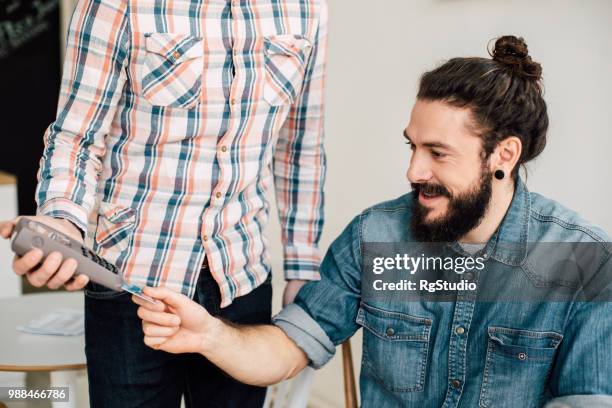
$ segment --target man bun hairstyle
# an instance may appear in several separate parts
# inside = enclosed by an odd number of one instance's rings
[[[546,104],[543,98],[542,73],[542,66],[533,60],[529,54],[527,45],[523,38],[507,35],[496,39],[494,47],[489,53],[492,58],[469,57],[451,59],[432,71],[426,72],[421,78],[417,98],[428,101],[441,101],[457,107],[467,107],[472,111],[474,129],[483,140],[484,159],[488,158],[499,142],[510,136],[517,136],[522,142],[521,156],[511,175],[515,178],[520,166],[538,156],[543,150],[546,144],[546,134],[549,123]]]

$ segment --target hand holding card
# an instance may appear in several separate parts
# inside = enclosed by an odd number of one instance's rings
[[[172,353],[197,353],[201,352],[205,342],[205,335],[211,332],[211,328],[220,321],[211,315],[200,305],[183,295],[161,287],[145,287],[143,291],[145,296],[149,296],[157,302],[153,304],[136,295],[131,298],[135,303],[141,306],[138,310],[138,316],[143,320],[144,343],[150,347]]]

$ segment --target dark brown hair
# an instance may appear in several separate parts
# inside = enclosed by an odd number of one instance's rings
[[[528,53],[527,45],[523,39],[508,35],[497,38],[493,51],[488,51],[492,58],[453,58],[434,70],[425,73],[421,78],[417,97],[422,100],[443,101],[457,107],[466,107],[471,108],[476,132],[483,138],[484,158],[488,158],[500,141],[510,136],[517,136],[522,141],[522,152],[517,164],[512,172],[512,176],[516,176],[519,166],[537,157],[545,147],[548,124],[547,106],[543,98],[542,69],[540,64],[532,60]]]

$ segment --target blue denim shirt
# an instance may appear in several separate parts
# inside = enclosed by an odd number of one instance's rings
[[[334,355],[335,347],[363,328],[363,350],[360,380],[361,402],[363,407],[542,407],[612,407],[612,334],[612,303],[608,301],[521,302],[480,302],[471,297],[458,294],[455,301],[439,302],[428,301],[390,302],[383,299],[364,300],[362,289],[362,253],[364,242],[413,242],[409,226],[413,200],[411,193],[375,206],[356,217],[331,246],[321,266],[321,280],[305,284],[294,301],[272,319],[307,355],[313,368],[321,367]],[[526,244],[536,242],[589,242],[598,247],[596,265],[610,269],[612,249],[605,233],[554,201],[529,191],[519,179],[512,202],[498,230],[481,251],[488,267],[479,273],[499,273],[494,282],[501,291],[507,286],[529,289],[551,279],[550,272],[540,272]],[[600,289],[610,298],[612,287],[606,283]],[[475,282],[485,279],[476,272],[468,277]],[[514,245],[499,245],[507,241]]]

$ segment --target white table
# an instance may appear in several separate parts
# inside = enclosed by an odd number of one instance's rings
[[[84,310],[82,292],[71,293],[63,292],[33,294],[10,298],[0,299],[0,371],[19,371],[23,372],[40,371],[50,372],[51,382],[51,387],[69,387],[69,402],[54,402],[52,407],[76,407],[76,380],[78,371],[86,368],[86,361],[84,349],[84,336],[57,336],[28,334],[18,331],[16,327],[27,323],[33,319],[53,310],[67,308],[79,310]]]

